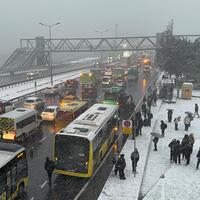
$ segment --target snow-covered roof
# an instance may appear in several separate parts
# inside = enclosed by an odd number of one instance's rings
[[[67,135],[76,136],[80,137],[84,137],[87,138],[91,142],[100,128],[109,118],[112,115],[118,110],[118,106],[114,105],[99,104],[95,104],[91,107],[72,122],[65,128],[63,129],[58,133],[56,134]]]

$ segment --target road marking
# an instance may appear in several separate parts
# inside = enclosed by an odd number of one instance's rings
[[[34,197],[33,197],[29,200],[34,200]]]
[[[46,137],[45,137],[38,142],[41,142],[43,141],[48,138]]]
[[[47,184],[47,180],[43,181],[45,182],[40,186],[42,188]]]

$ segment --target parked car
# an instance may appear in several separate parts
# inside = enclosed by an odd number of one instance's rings
[[[44,92],[45,95],[55,95],[60,93],[60,91],[58,87],[59,86],[50,86],[46,88]]]
[[[15,109],[14,103],[13,105],[10,101],[0,100],[0,114],[6,113],[10,111]]]
[[[26,108],[29,108],[39,110],[43,109],[45,107],[45,103],[41,98],[37,97],[30,97],[25,100],[27,101],[25,101],[23,106]]]
[[[50,106],[46,108],[45,109],[41,114],[42,120],[47,121],[55,121],[57,114],[60,110],[59,106]]]

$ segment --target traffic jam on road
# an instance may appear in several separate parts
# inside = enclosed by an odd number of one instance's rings
[[[57,199],[67,195],[68,199],[74,199],[88,181],[95,176],[108,152],[114,153],[115,151],[123,146],[124,142],[116,142],[121,133],[121,125],[123,119],[129,119],[135,108],[137,103],[141,99],[146,88],[148,84],[143,85],[143,71],[137,66],[128,65],[124,66],[117,63],[109,67],[93,68],[86,72],[81,72],[79,79],[73,79],[63,80],[63,83],[59,85],[52,85],[44,89],[40,96],[31,96],[15,105],[9,101],[0,100],[0,195],[0,199],[5,200],[9,197],[12,199],[18,196],[21,199],[43,199],[49,195]],[[147,82],[152,79],[153,73],[149,69],[149,77],[145,76]],[[50,195],[48,191],[48,182],[53,191]],[[64,186],[73,192],[66,194]],[[126,122],[126,126],[131,125]]]

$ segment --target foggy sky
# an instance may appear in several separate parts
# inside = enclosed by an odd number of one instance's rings
[[[53,28],[52,33],[52,38],[83,37],[99,37],[100,34],[95,32],[95,30],[101,31],[109,28],[109,32],[105,33],[104,36],[115,36],[115,24],[118,24],[118,35],[123,36],[154,35],[158,32],[165,30],[166,26],[171,19],[174,19],[174,32],[177,34],[200,34],[200,23],[199,25],[200,14],[199,10],[200,6],[200,0],[0,0],[0,54],[5,53],[10,53],[19,46],[19,38],[33,38],[36,36],[48,36],[48,30],[38,24],[40,22],[52,24],[58,22],[62,23],[58,26]]]

